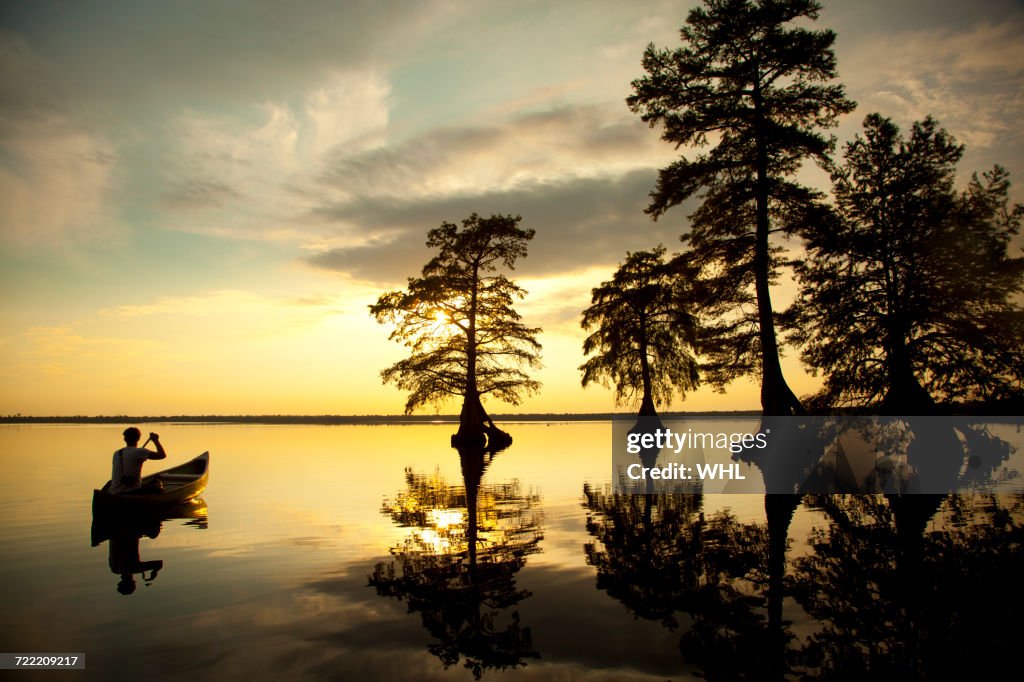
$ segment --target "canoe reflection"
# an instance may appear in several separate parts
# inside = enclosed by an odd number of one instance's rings
[[[94,548],[108,541],[109,556],[108,561],[111,572],[120,577],[117,587],[119,593],[125,595],[133,594],[137,587],[135,575],[139,575],[146,586],[152,584],[165,563],[161,560],[142,561],[140,553],[140,540],[143,536],[154,540],[160,535],[164,521],[184,519],[186,525],[201,529],[208,528],[208,511],[206,503],[200,498],[189,502],[162,508],[151,512],[120,515],[94,515],[91,530],[91,543]]]
[[[407,539],[390,550],[395,560],[378,563],[368,582],[380,595],[406,602],[410,612],[419,612],[424,628],[436,639],[427,649],[440,659],[446,669],[464,659],[464,665],[478,680],[485,670],[522,666],[526,659],[540,657],[533,648],[530,628],[522,625],[516,605],[531,595],[530,591],[517,589],[515,575],[525,565],[527,556],[540,552],[541,526],[540,495],[522,490],[517,482],[482,485],[480,480],[494,455],[464,451],[460,453],[464,485],[451,485],[441,474],[423,475],[406,468],[407,488],[385,502],[382,511],[400,527],[412,529]]]

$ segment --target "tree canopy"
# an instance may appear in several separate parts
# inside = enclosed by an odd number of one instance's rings
[[[1024,207],[1008,205],[1009,176],[1000,166],[971,179],[965,190],[956,191],[954,177],[964,149],[931,118],[914,124],[907,139],[892,121],[873,113],[864,120],[864,132],[846,146],[845,162],[832,172],[837,215],[827,228],[807,233],[808,256],[799,271],[803,291],[793,310],[796,341],[804,343],[803,360],[826,374],[822,398],[830,404],[864,405],[880,402],[887,412],[908,414],[927,413],[936,401],[991,400],[1021,395],[1024,376],[1024,311],[1017,300],[1024,287],[1024,258],[1009,255],[1010,240],[1019,230]]]
[[[528,376],[523,368],[537,368],[541,346],[535,337],[542,330],[525,326],[512,305],[527,293],[498,270],[500,266],[513,270],[516,260],[527,255],[527,243],[536,232],[519,228],[520,216],[493,215],[485,219],[474,213],[457,225],[447,222],[428,232],[427,246],[439,252],[422,269],[421,277],[409,278],[407,290],[385,292],[369,310],[379,322],[396,325],[389,338],[405,343],[412,354],[381,372],[382,379],[410,392],[405,408],[407,414],[426,404],[439,403],[453,396],[464,396],[461,434],[467,429],[481,434],[486,417],[479,396],[487,394],[516,405],[522,396],[538,390],[540,384]]]
[[[821,6],[812,0],[705,0],[704,6],[693,9],[681,31],[683,47],[671,50],[648,46],[642,61],[647,75],[632,82],[634,93],[626,100],[630,108],[652,126],[663,124],[662,138],[678,147],[699,148],[713,145],[709,152],[681,159],[662,169],[647,212],[656,219],[670,208],[697,194],[703,203],[691,217],[690,241],[693,263],[701,268],[713,308],[707,312],[720,322],[708,328],[704,346],[708,356],[706,380],[720,387],[738,376],[760,373],[762,406],[766,415],[801,413],[802,407],[782,376],[769,288],[780,264],[769,239],[777,232],[792,232],[808,218],[807,208],[819,194],[791,180],[806,159],[826,163],[834,142],[820,133],[854,107],[840,85],[830,83],[836,75],[832,30],[811,31],[795,23],[817,18]]]
[[[680,258],[665,260],[666,249],[660,245],[653,250],[630,253],[611,278],[592,290],[592,305],[584,311],[581,324],[584,330],[594,330],[583,342],[584,355],[593,355],[581,366],[583,387],[594,382],[614,386],[616,402],[641,397],[640,416],[655,416],[655,404],[669,403],[676,392],[683,396],[699,384],[698,363],[692,351],[697,341],[697,321],[693,311],[693,291],[686,275],[685,261]]]

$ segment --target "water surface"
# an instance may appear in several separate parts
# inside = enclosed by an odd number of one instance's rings
[[[171,466],[210,450],[210,482],[200,504],[159,523],[95,532],[90,491],[106,480],[121,428],[102,425],[0,427],[1,650],[12,652],[86,652],[86,672],[33,673],[36,678],[136,679],[143,671],[159,679],[531,679],[644,680],[686,679],[856,678],[860,673],[918,678],[983,670],[1007,658],[1019,639],[1024,503],[1020,496],[772,496],[746,495],[618,496],[611,493],[608,423],[512,424],[514,446],[490,459],[465,458],[447,446],[452,425],[369,426],[159,425]],[[150,569],[132,574],[133,591],[116,570],[134,561]]]

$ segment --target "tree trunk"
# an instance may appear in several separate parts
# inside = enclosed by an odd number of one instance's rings
[[[641,368],[643,395],[638,417],[656,417],[657,413],[653,399],[653,394],[652,379],[648,354],[648,350],[646,324],[646,319],[641,316],[640,323],[640,348],[639,348]]]
[[[476,325],[478,290],[478,265],[474,264],[472,275],[472,289],[471,293],[467,335],[467,358],[466,377],[463,403],[460,415],[460,427],[452,439],[452,447],[482,448],[486,442],[484,431],[484,413],[480,399],[476,375],[477,354]]]
[[[763,122],[763,107],[759,81],[755,78],[753,101],[755,117],[756,157],[756,223],[754,264],[754,277],[757,304],[762,367],[761,400],[764,416],[782,416],[806,413],[785,380],[781,368],[770,295],[769,272],[770,266],[769,233],[770,226],[769,214],[768,159],[766,135]]]
[[[880,407],[880,412],[885,415],[921,416],[935,414],[936,404],[929,394],[921,385],[914,373],[903,332],[896,322],[891,322],[887,331],[886,373],[888,386]]]
[[[485,426],[485,418],[486,414],[483,410],[478,393],[474,385],[465,395],[460,415],[460,424],[457,432],[452,439],[452,446],[462,448],[477,448],[481,449],[486,445]]]

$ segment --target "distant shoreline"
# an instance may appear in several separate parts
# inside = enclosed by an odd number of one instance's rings
[[[401,425],[458,423],[460,417],[455,414],[443,415],[183,415],[161,416],[102,415],[92,416],[35,416],[13,415],[0,416],[0,424],[142,424],[165,423],[193,424],[336,425]],[[496,423],[520,422],[591,422],[636,419],[636,412],[608,412],[604,413],[540,413],[491,415]],[[1020,404],[1003,404],[947,406],[939,416],[985,416],[997,421],[1007,420],[1018,423],[1022,420]],[[666,412],[658,415],[663,419],[700,418],[736,418],[761,416],[761,410]],[[863,410],[839,410],[844,414],[869,414]]]
[[[145,416],[111,415],[105,416],[0,416],[0,424],[133,424],[156,423],[213,424],[299,424],[322,425],[387,425],[449,423],[458,423],[459,415],[446,415],[201,415]],[[491,415],[494,422],[581,422],[636,418],[636,413],[546,413]],[[760,416],[760,410],[742,411],[670,412],[662,414],[663,418],[698,417],[739,417]]]

